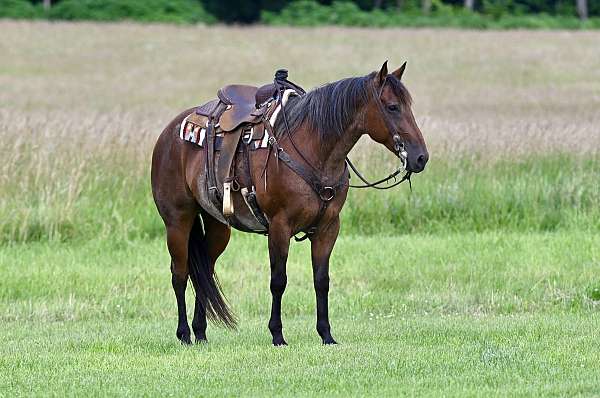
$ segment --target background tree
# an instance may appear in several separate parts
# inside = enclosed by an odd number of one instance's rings
[[[430,14],[432,6],[432,0],[422,0],[422,12],[425,14]]]
[[[576,0],[577,10],[580,19],[585,20],[588,18],[588,13],[587,0]]]

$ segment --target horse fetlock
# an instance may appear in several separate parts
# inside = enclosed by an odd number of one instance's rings
[[[279,319],[279,321],[274,320],[270,320],[268,326],[269,329],[273,335],[282,333],[282,323]]]
[[[330,328],[329,324],[325,324],[317,323],[316,329],[319,335],[323,338],[327,337],[325,336],[330,336]]]
[[[206,333],[206,327],[207,325],[205,320],[203,324],[197,323],[193,323],[192,326],[196,340],[196,342],[204,342],[207,340]]]

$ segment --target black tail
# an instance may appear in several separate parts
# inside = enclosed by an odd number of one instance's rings
[[[221,291],[221,287],[215,274],[211,269],[210,258],[209,260],[206,240],[200,219],[197,217],[194,222],[189,238],[188,251],[188,261],[190,278],[196,294],[206,311],[207,318],[215,324],[233,329],[236,328],[237,320],[235,316],[230,310],[226,299]]]

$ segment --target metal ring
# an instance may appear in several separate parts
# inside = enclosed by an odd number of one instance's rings
[[[405,145],[400,136],[398,133],[394,133],[393,136],[394,145],[394,149],[399,153],[400,152],[404,149]]]
[[[327,202],[332,200],[335,196],[335,191],[333,187],[327,186],[328,187],[323,187],[323,188],[319,194],[320,198],[324,201]]]

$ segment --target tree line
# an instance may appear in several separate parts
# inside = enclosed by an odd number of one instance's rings
[[[589,17],[600,17],[600,0],[0,0],[0,17],[21,17],[35,16],[62,19],[130,19],[184,22],[197,22],[254,23],[274,20],[276,15],[289,15],[286,23],[295,24],[293,19],[303,12],[325,14],[330,10],[347,14],[387,16],[393,20],[394,16],[403,15],[434,17],[438,15],[465,15],[470,14],[493,18],[508,16],[575,18],[586,21]],[[332,20],[335,25],[335,16],[320,19]],[[403,18],[395,19],[402,25]],[[194,16],[186,17],[185,12]],[[353,19],[351,15],[343,18]],[[359,25],[367,23],[363,20]]]

